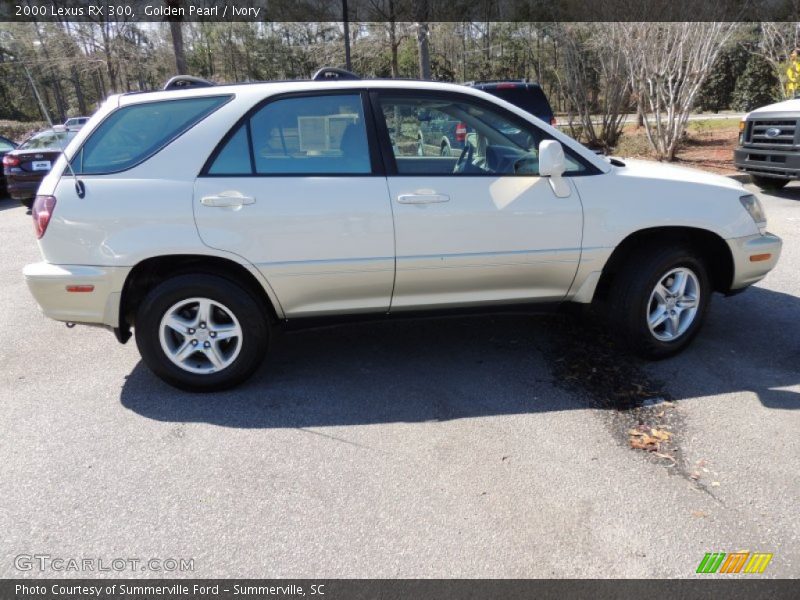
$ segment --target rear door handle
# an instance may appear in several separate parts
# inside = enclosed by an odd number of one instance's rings
[[[408,204],[427,204],[448,202],[450,199],[448,195],[442,194],[400,194],[397,199],[397,203]]]
[[[255,203],[255,198],[244,195],[237,191],[225,191],[215,195],[205,196],[201,198],[201,205],[213,207],[239,207],[243,205]]]

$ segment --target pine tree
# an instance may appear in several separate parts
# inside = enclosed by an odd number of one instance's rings
[[[708,78],[702,87],[698,95],[697,105],[700,110],[708,110],[716,112],[730,107],[734,90],[738,79],[743,74],[751,54],[740,44],[736,43],[722,52],[718,58]]]
[[[749,111],[759,107],[773,103],[779,98],[780,82],[767,61],[759,55],[752,54],[744,71],[738,79],[732,97],[732,108],[742,111]]]

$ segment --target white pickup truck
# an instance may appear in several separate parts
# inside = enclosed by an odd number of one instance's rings
[[[797,123],[800,119],[800,99],[793,99],[758,108],[747,114],[740,123],[739,145],[734,153],[734,162],[737,169],[750,174],[755,184],[766,190],[778,190],[794,179],[800,178],[800,128]]]

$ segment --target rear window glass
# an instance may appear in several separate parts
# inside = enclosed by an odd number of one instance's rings
[[[30,150],[55,148],[56,149],[63,149],[76,134],[76,132],[70,132],[66,131],[62,132],[49,131],[37,134],[32,137],[21,144],[18,149],[23,150],[30,149]]]
[[[371,164],[367,134],[360,93],[286,98],[272,101],[261,108],[231,137],[207,171],[209,175],[314,175],[337,174],[370,174]]]
[[[532,114],[541,118],[552,116],[552,111],[548,101],[541,89],[537,87],[521,87],[489,87],[483,88],[485,91],[502,99]]]
[[[230,96],[215,96],[145,103],[123,107],[111,114],[90,136],[83,146],[73,166],[79,174],[101,174],[121,171],[132,167],[150,157],[230,99]]]

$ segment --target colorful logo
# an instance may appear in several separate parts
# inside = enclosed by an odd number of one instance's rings
[[[743,573],[752,574],[762,574],[773,557],[773,553],[760,553],[738,552],[729,554],[723,553],[706,553],[697,568],[696,572],[706,574],[720,573],[731,574]]]

